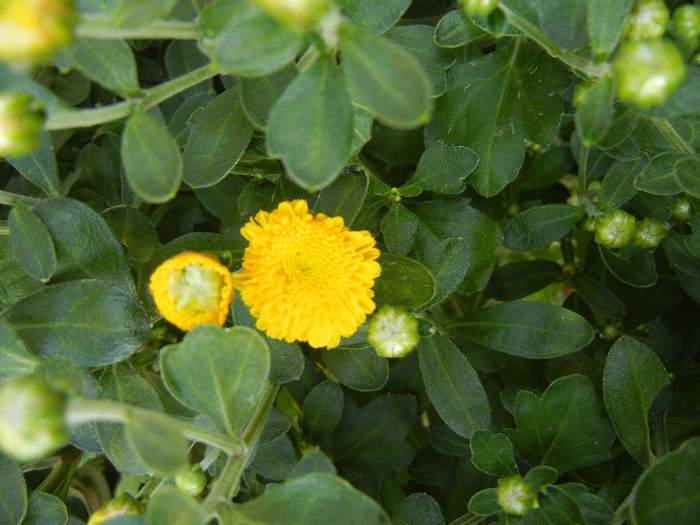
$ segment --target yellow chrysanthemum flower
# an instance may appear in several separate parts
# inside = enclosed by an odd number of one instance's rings
[[[305,341],[316,348],[337,346],[341,337],[350,337],[375,308],[372,288],[382,269],[376,260],[380,253],[375,247],[375,239],[366,231],[349,231],[342,218],[309,213],[307,204],[304,200],[284,201],[271,213],[261,211],[241,229],[241,234],[250,242],[244,253],[242,272],[233,275],[235,289],[240,290],[242,299],[257,319],[256,327],[267,332],[270,337],[290,341]]]
[[[189,330],[201,324],[214,324],[220,326],[224,325],[233,297],[232,277],[228,269],[212,256],[201,253],[189,252],[180,254],[167,260],[158,267],[151,276],[149,287],[158,309],[165,319],[182,330]]]

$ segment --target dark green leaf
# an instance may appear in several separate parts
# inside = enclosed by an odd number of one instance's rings
[[[148,217],[136,208],[124,204],[106,209],[101,214],[103,219],[119,242],[127,247],[130,258],[140,262],[146,262],[155,254],[160,244],[156,230]]]
[[[508,222],[504,229],[504,243],[507,248],[516,251],[529,251],[546,246],[566,235],[583,216],[584,212],[583,208],[566,204],[549,204],[531,208],[520,213]]]
[[[449,11],[449,12],[441,18],[435,28],[434,37],[435,43],[439,46],[449,48],[460,47],[470,43],[486,35],[486,33],[470,21],[465,15],[464,11],[460,9]]]
[[[487,430],[476,430],[472,436],[470,441],[471,451],[471,460],[474,465],[485,473],[499,477],[504,477],[518,474],[518,469],[516,464],[513,450],[513,446],[508,437],[503,434],[497,434]]]
[[[358,348],[335,348],[324,351],[323,356],[326,364],[331,373],[344,385],[355,390],[367,392],[380,390],[387,381],[389,368],[387,358],[377,356],[373,346]]]
[[[425,150],[420,159],[413,177],[408,181],[407,185],[414,185],[426,190],[446,194],[460,194],[467,188],[464,180],[473,172],[478,163],[478,158],[472,150],[463,146],[449,146],[437,140]]]
[[[673,231],[667,231],[662,242],[670,261],[674,267],[689,275],[700,276],[700,259],[689,251],[686,244],[686,237]]]
[[[251,467],[263,477],[266,479],[274,481],[283,481],[287,478],[297,462],[295,447],[293,445],[289,436],[283,435],[271,441],[257,444],[255,451],[255,455],[251,462]]]
[[[193,188],[212,186],[224,178],[237,163],[245,151],[255,128],[248,120],[242,108],[238,88],[232,88],[215,97],[200,113],[190,135],[183,153],[184,163],[184,181]]]
[[[385,243],[389,251],[404,256],[409,252],[415,241],[415,236],[419,227],[419,220],[414,214],[409,211],[400,203],[395,203],[381,220],[380,225],[380,229],[383,235]]]
[[[610,126],[612,122],[613,106],[613,80],[609,77],[603,77],[587,90],[583,96],[583,100],[577,109],[575,116],[577,131],[581,140],[584,145],[589,146],[603,137]]]
[[[203,35],[200,46],[204,53],[230,73],[242,76],[263,76],[282,68],[293,60],[300,49],[302,42],[301,38],[288,30],[279,22],[265,13],[258,7],[244,0],[217,0],[207,5],[201,14],[199,24]]]
[[[610,250],[599,245],[598,247],[603,260],[609,271],[616,277],[623,282],[633,286],[642,288],[652,286],[656,283],[657,275],[653,254],[646,251],[640,251],[628,260],[617,256]]]
[[[109,202],[119,202],[121,197],[121,183],[122,183],[119,164],[114,162],[115,159],[111,158],[107,149],[91,143],[81,149],[76,160],[76,167],[81,171],[81,179],[85,180]]]
[[[301,425],[305,435],[309,437],[314,443],[321,443],[330,435],[340,421],[343,408],[343,390],[336,382],[324,381],[315,386],[309,393],[304,400]]]
[[[26,483],[18,464],[11,458],[0,453],[0,522],[10,525],[20,525],[27,510],[28,503]]]
[[[148,315],[136,298],[120,289],[100,281],[84,280],[68,282],[44,288],[24,298],[4,313],[4,317],[13,327],[18,335],[32,351],[43,357],[53,356],[66,358],[83,366],[102,366],[126,359],[144,344],[150,325]]]
[[[294,65],[290,65],[270,75],[253,78],[241,78],[239,82],[242,106],[249,120],[257,127],[261,129],[267,129],[270,112],[276,102],[298,74],[298,69]]]
[[[650,465],[654,457],[650,448],[647,414],[651,402],[663,385],[669,382],[669,377],[660,359],[646,346],[638,341],[627,336],[623,336],[612,347],[607,357],[603,381],[603,391],[606,408],[618,437],[633,458],[645,468]]]
[[[145,416],[140,414],[129,419],[126,425],[126,436],[132,450],[143,464],[151,471],[163,475],[169,475],[187,462],[187,448],[184,438],[176,425],[168,421]]]
[[[433,447],[439,452],[446,455],[451,456],[461,457],[470,452],[470,446],[469,441],[460,436],[453,431],[446,425],[432,425],[428,431],[428,439]]]
[[[353,127],[353,114],[349,96],[338,68],[329,60],[319,59],[306,71],[296,77],[275,104],[269,116],[267,143],[270,153],[282,159],[292,180],[310,192],[329,185],[338,175],[347,162],[351,151]]]
[[[429,119],[431,107],[430,98],[432,87],[426,74],[412,56],[395,44],[384,38],[380,37],[351,24],[343,24],[339,29],[339,44],[343,58],[341,66],[345,72],[347,83],[351,88],[358,102],[376,114],[379,120],[392,127],[403,129],[410,129],[425,123]]]
[[[166,127],[150,115],[142,111],[135,111],[127,121],[122,138],[121,158],[129,184],[139,198],[152,203],[163,203],[174,197],[180,185],[183,175],[183,158],[177,143]]]
[[[418,347],[420,366],[427,393],[436,410],[451,429],[469,440],[476,430],[487,428],[490,420],[490,411],[485,391],[476,373],[467,359],[448,338],[440,334],[427,338],[422,338]]]
[[[200,325],[187,333],[181,343],[169,346],[161,351],[160,365],[163,381],[174,397],[183,404],[208,416],[223,430],[234,435],[240,432],[260,399],[269,373],[270,363],[269,350],[264,338],[252,329],[241,327],[225,329],[211,325]]]
[[[556,379],[539,398],[531,392],[522,389],[517,395],[515,409],[516,428],[508,433],[518,455],[530,464],[542,464],[552,466],[560,472],[596,464],[610,458],[609,449],[614,439],[614,433],[608,421],[600,418],[599,403],[590,380],[584,376],[575,374]]]
[[[385,304],[397,306],[403,306],[408,309],[419,309],[434,297],[435,290],[435,283],[429,271],[421,264],[409,258],[391,253],[385,252],[380,255],[378,261],[382,268],[382,274],[375,282],[374,291],[375,295],[374,300],[378,308]]]
[[[163,486],[149,499],[147,513],[148,515],[149,525],[201,525],[207,522],[205,512],[198,502],[190,496],[181,492],[178,488],[171,486]]]
[[[573,525],[587,523],[584,519],[581,510],[574,498],[561,488],[556,486],[552,486],[547,489],[543,497],[538,498],[540,512],[548,525]]]
[[[473,495],[468,504],[469,511],[477,515],[483,516],[487,516],[501,512],[502,508],[498,502],[498,496],[495,488],[488,488],[483,490],[482,490]]]
[[[343,218],[346,226],[350,227],[355,218],[359,212],[366,196],[369,180],[368,176],[363,172],[345,171],[328,186],[319,192],[318,197],[314,205],[314,213],[323,213],[331,217],[339,216]]]
[[[444,525],[445,521],[442,514],[440,506],[435,499],[426,494],[418,493],[414,493],[409,496],[399,507],[392,517],[392,525]]]
[[[624,314],[624,304],[610,289],[600,282],[585,274],[579,274],[573,280],[576,290],[586,304],[592,309],[609,318],[621,318]]]
[[[23,342],[19,339],[14,331],[4,318],[0,318],[0,383],[13,377],[30,374],[33,371],[39,360],[36,356],[29,352]]]
[[[487,292],[494,298],[500,301],[510,301],[523,298],[561,279],[564,275],[561,266],[554,261],[540,259],[529,261],[518,261],[506,264],[494,271],[487,287]]]
[[[382,33],[394,25],[401,17],[411,4],[411,0],[385,0],[381,2],[377,2],[372,0],[339,0],[338,3],[343,12],[347,14],[351,19],[359,25],[376,33]]]
[[[56,267],[56,255],[50,234],[40,219],[27,205],[20,201],[13,208],[9,215],[8,224],[10,232],[10,237],[15,254],[25,271],[34,277],[44,282],[48,282]]]
[[[447,326],[447,329],[494,350],[531,359],[544,359],[564,355],[581,349],[588,345],[594,337],[593,329],[583,317],[572,311],[556,305],[537,302],[513,302],[495,305],[475,312]]]
[[[56,197],[62,194],[54,150],[50,134],[44,130],[42,137],[42,141],[40,147],[31,153],[21,157],[8,157],[6,160],[29,181],[43,190],[49,197]]]
[[[674,165],[673,170],[675,178],[677,179],[681,187],[690,195],[697,198],[700,198],[700,158],[694,157],[690,157],[677,161]]]
[[[587,11],[587,0],[536,0],[540,23],[545,32],[558,44],[570,51],[584,46],[588,39],[586,19]]]
[[[656,195],[673,195],[683,192],[684,188],[679,178],[675,167],[678,162],[693,158],[685,154],[673,152],[664,152],[652,158],[651,160],[637,176],[634,182],[634,187],[639,190]]]
[[[23,270],[14,253],[9,239],[0,240],[0,304],[3,308],[7,308],[26,295],[43,287],[41,282],[33,278]]]
[[[436,101],[435,114],[426,128],[426,141],[430,143],[439,140],[472,148],[480,158],[478,166],[467,182],[482,195],[494,196],[516,177],[525,157],[526,140],[542,144],[553,142],[558,132],[563,109],[559,94],[568,84],[568,75],[561,66],[539,48],[533,47],[527,40],[515,39],[497,51],[465,63],[458,63],[448,71],[448,90]],[[541,78],[547,78],[547,82],[541,82]]]
[[[65,525],[68,520],[68,515],[66,507],[60,499],[52,495],[40,492],[29,492],[27,513],[21,525]]]
[[[558,477],[558,472],[554,468],[542,465],[534,467],[527,472],[524,477],[525,481],[529,483],[535,491],[540,491],[555,483]]]
[[[608,0],[588,0],[587,21],[589,38],[596,60],[601,61],[605,59],[615,48],[620,38],[625,20],[635,0],[620,0],[612,2]]]
[[[617,161],[610,167],[602,181],[600,192],[598,195],[598,206],[601,211],[611,211],[618,208],[630,200],[637,192],[634,186],[634,181],[646,164],[646,160],[642,158],[629,161]]]
[[[554,146],[537,156],[530,162],[526,164],[518,178],[517,183],[522,191],[543,189],[553,185],[565,176],[575,170],[574,160],[568,146]]]
[[[333,475],[337,474],[336,470],[330,458],[318,448],[314,448],[302,457],[297,463],[290,473],[287,479],[298,477],[311,473],[324,473]]]
[[[683,445],[654,464],[641,476],[634,489],[631,505],[631,512],[635,525],[657,525],[661,523],[671,523],[679,525],[692,525],[700,512],[700,472],[697,468],[700,458],[700,438],[696,437],[686,441]]]
[[[136,62],[131,47],[123,40],[95,40],[78,38],[70,49],[69,57],[74,66],[90,79],[113,92],[125,97],[137,95],[140,89],[137,73]]]

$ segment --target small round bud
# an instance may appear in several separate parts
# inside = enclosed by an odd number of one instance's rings
[[[665,5],[663,0],[638,0],[634,5],[631,12],[626,21],[623,30],[623,39],[628,40],[639,40],[651,38],[657,38],[663,36],[667,29],[670,21],[669,12]]]
[[[23,66],[29,66],[50,61],[60,51],[68,47],[72,41],[74,25],[78,19],[71,0],[3,0],[0,5],[0,60]]]
[[[650,218],[644,218],[643,220],[637,223],[634,239],[635,244],[642,248],[651,250],[657,248],[659,244],[665,235],[665,230],[662,224]]]
[[[367,340],[375,349],[378,356],[385,357],[402,357],[414,348],[420,340],[419,325],[418,320],[402,307],[396,307],[384,304],[372,317],[369,323]]]
[[[460,0],[460,2],[464,8],[466,13],[471,16],[487,16],[493,12],[499,4],[499,0]]]
[[[595,230],[597,222],[597,217],[595,217],[591,216],[586,219],[582,225],[582,229],[589,232],[593,233]]]
[[[136,516],[141,515],[146,511],[145,506],[129,493],[124,493],[114,499],[109,501],[100,509],[92,514],[89,519],[87,525],[98,525],[109,521],[115,518],[125,516]]]
[[[602,338],[608,341],[612,341],[617,339],[620,335],[620,332],[617,326],[613,324],[606,324],[601,331],[600,334]]]
[[[506,513],[522,516],[526,514],[530,509],[538,508],[537,495],[532,486],[519,475],[515,475],[509,477],[498,479],[496,491],[499,504]]]
[[[38,148],[41,143],[41,135],[45,118],[40,102],[28,94],[22,93],[6,93],[0,95],[0,157],[7,156],[23,156]]]
[[[33,461],[46,456],[66,444],[68,440],[67,428],[64,419],[66,399],[64,395],[56,391],[43,379],[33,376],[25,376],[8,380],[0,386],[0,449],[21,461]]]
[[[684,198],[680,198],[673,202],[671,206],[671,212],[673,220],[679,223],[687,223],[692,219],[694,214],[693,209],[689,201]]]
[[[174,480],[177,487],[184,492],[194,497],[196,497],[203,491],[207,484],[207,478],[206,476],[197,463],[192,465],[186,465],[176,471],[174,475]]]
[[[674,10],[673,15],[673,32],[684,47],[691,51],[695,50],[698,46],[700,39],[700,7],[695,5],[685,4]]]
[[[644,108],[663,103],[680,84],[686,75],[686,68],[681,54],[674,44],[667,40],[647,40],[627,42],[620,47],[613,62],[618,97],[624,101],[632,103]]]
[[[595,242],[609,248],[620,248],[628,244],[634,236],[636,231],[636,221],[635,217],[617,208],[614,212],[610,212],[598,217],[595,228]]]
[[[331,9],[331,0],[253,0],[251,1],[271,16],[278,20],[297,33],[303,33],[317,24]]]

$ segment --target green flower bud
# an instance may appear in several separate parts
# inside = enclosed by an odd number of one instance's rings
[[[174,475],[174,479],[176,486],[186,493],[194,497],[198,496],[204,489],[207,483],[207,478],[197,463],[192,465],[186,465],[176,471]]]
[[[690,51],[696,49],[700,40],[700,7],[694,5],[686,4],[674,10],[673,15],[673,32],[681,43]]]
[[[662,224],[650,218],[645,218],[636,224],[636,228],[634,236],[634,240],[635,244],[644,249],[655,249],[659,244],[665,235],[665,230]]]
[[[0,95],[0,157],[7,156],[23,156],[38,148],[41,143],[41,135],[45,118],[39,101],[28,94],[20,93],[6,93]]]
[[[582,80],[575,85],[574,89],[573,100],[573,104],[576,106],[580,106],[585,100],[587,95],[590,90],[595,84],[595,82],[587,80]]]
[[[670,21],[669,11],[662,0],[638,0],[634,5],[631,12],[626,21],[623,30],[623,39],[628,40],[638,40],[661,37],[665,33]]]
[[[21,461],[31,461],[39,459],[53,452],[67,443],[68,436],[64,418],[66,399],[64,395],[56,391],[44,380],[34,376],[25,376],[8,380],[0,386],[0,449]]]
[[[374,314],[369,323],[367,340],[375,349],[378,356],[385,357],[401,357],[406,354],[418,344],[420,337],[418,320],[402,307],[397,307],[385,305]]]
[[[537,495],[533,487],[519,475],[515,475],[510,477],[502,478],[497,481],[497,486],[496,491],[499,504],[506,513],[523,516],[531,509],[538,508]]]
[[[73,36],[73,29],[78,17],[70,0],[3,0],[0,4],[0,60],[23,66],[27,66],[50,61],[57,53],[71,44]]]
[[[593,233],[595,230],[597,222],[597,217],[595,217],[591,216],[586,219],[583,224],[582,227],[583,230]]]
[[[629,41],[620,47],[613,62],[618,97],[624,101],[632,103],[644,108],[663,103],[679,85],[686,75],[686,68],[681,54],[674,44],[666,40]]]
[[[499,4],[499,0],[460,0],[460,2],[464,8],[466,13],[471,16],[487,16],[493,12]]]
[[[673,220],[679,223],[687,223],[692,219],[694,214],[693,209],[689,201],[684,198],[680,198],[673,202],[671,206],[671,212]]]
[[[636,231],[636,221],[635,217],[617,208],[614,212],[610,212],[598,217],[595,228],[595,242],[609,248],[620,248],[628,244],[634,236]]]
[[[318,23],[331,9],[331,0],[251,0],[257,5],[271,16],[284,24],[294,31],[299,33],[303,33]]]
[[[92,514],[89,519],[87,525],[98,525],[117,517],[128,516],[135,516],[144,514],[146,509],[144,505],[130,494],[125,492],[116,498],[108,502],[100,509]]]

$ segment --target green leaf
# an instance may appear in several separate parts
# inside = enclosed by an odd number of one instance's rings
[[[516,464],[513,450],[513,446],[508,437],[503,434],[497,434],[487,430],[476,430],[472,436],[470,441],[471,451],[471,460],[475,467],[488,474],[499,477],[504,477],[518,474],[518,469]]]
[[[514,39],[501,49],[470,61],[456,64],[448,72],[448,87],[444,95],[437,100],[433,117],[426,127],[426,143],[438,140],[471,148],[479,157],[479,163],[467,182],[482,195],[489,197],[497,194],[510,182],[516,178],[525,157],[526,141],[544,144],[553,142],[557,136],[564,107],[558,94],[569,84],[569,74],[541,49],[523,39]]]
[[[58,498],[52,495],[40,492],[33,491],[29,493],[27,511],[24,519],[21,525],[65,525],[68,521],[68,514],[65,504]]]
[[[470,512],[480,516],[489,516],[501,512],[502,508],[498,502],[498,495],[495,488],[488,488],[478,492],[471,497],[468,504],[468,508]]]
[[[225,508],[222,513],[229,518],[229,522],[244,525],[264,524],[269,525],[285,525],[294,523],[308,525],[326,525],[331,522],[337,525],[385,525],[390,523],[390,519],[378,503],[365,494],[352,487],[348,482],[336,476],[320,473],[311,473],[285,482],[278,486],[245,503]]]
[[[25,345],[17,336],[12,327],[4,318],[0,318],[0,383],[13,377],[31,374],[39,360],[36,356],[29,352]]]
[[[250,121],[258,128],[266,130],[270,113],[274,105],[298,74],[298,68],[292,64],[269,75],[253,78],[240,78],[239,83],[242,107]]]
[[[449,48],[456,48],[470,43],[486,35],[486,33],[469,20],[462,9],[456,9],[449,12],[441,18],[435,28],[434,35],[434,41],[439,46]]]
[[[587,0],[536,0],[536,4],[540,23],[545,32],[558,44],[568,50],[573,50],[584,46],[588,40],[586,19],[587,11]]]
[[[440,334],[427,338],[422,338],[418,346],[418,352],[421,371],[428,395],[437,412],[449,427],[461,436],[470,439],[476,430],[488,427],[490,419],[490,410],[485,391],[476,373],[467,359],[448,338]]]
[[[323,381],[314,387],[304,399],[301,424],[305,436],[315,443],[321,443],[329,437],[340,421],[343,408],[343,392],[341,387],[336,383],[329,381]]]
[[[400,203],[394,203],[386,214],[381,220],[380,225],[380,229],[383,235],[385,244],[390,252],[404,256],[409,252],[415,241],[415,236],[419,227],[419,220],[414,214],[409,211]]]
[[[492,349],[509,354],[531,359],[545,359],[565,355],[585,347],[591,342],[594,336],[594,330],[585,319],[575,312],[553,304],[534,302],[512,302],[495,305],[477,311],[457,321],[447,325],[446,329]]]
[[[200,47],[205,54],[227,72],[246,77],[263,76],[281,69],[295,58],[301,48],[302,40],[299,36],[289,31],[279,22],[265,13],[257,6],[244,0],[216,0],[206,6],[200,16],[199,23],[202,36]]]
[[[514,251],[529,251],[546,246],[566,235],[583,216],[584,208],[565,204],[547,204],[528,209],[513,217],[506,225],[504,229],[504,243],[507,248]]]
[[[567,491],[560,487],[556,486],[551,486],[546,491],[542,497],[538,498],[539,509],[547,524],[552,525],[575,525],[589,522],[585,520],[579,507],[576,501]]]
[[[195,188],[212,186],[224,178],[237,163],[245,151],[255,128],[248,120],[241,106],[238,89],[234,87],[217,96],[201,111],[193,127],[183,153],[184,163],[184,181],[191,187]]]
[[[270,114],[268,126],[267,144],[270,153],[282,159],[291,179],[305,189],[312,191],[325,187],[336,178],[348,160],[351,151],[353,127],[353,114],[349,96],[339,70],[328,60],[319,59],[306,71],[296,77],[275,104]]]
[[[142,111],[137,110],[128,118],[122,138],[121,156],[128,183],[139,198],[151,203],[160,203],[168,201],[174,197],[180,185],[183,175],[183,159],[178,144],[167,128],[150,115]]]
[[[634,182],[634,187],[639,190],[656,195],[674,195],[683,192],[684,188],[679,178],[675,165],[681,161],[694,158],[685,154],[673,152],[664,152],[652,158],[651,160],[637,176]],[[681,163],[681,170],[684,164]]]
[[[78,38],[73,44],[68,54],[72,64],[90,79],[113,92],[125,97],[137,95],[140,91],[136,63],[131,47],[124,40],[97,40]]]
[[[287,479],[297,478],[310,473],[324,473],[333,475],[337,474],[336,470],[330,458],[319,449],[316,447],[311,449],[311,452],[306,453],[297,463],[290,473]]]
[[[555,483],[559,475],[556,469],[542,465],[540,466],[536,466],[529,470],[524,476],[524,480],[530,484],[535,491],[541,491]]]
[[[383,251],[378,260],[382,268],[382,272],[375,282],[374,291],[375,295],[374,301],[378,308],[385,304],[396,306],[403,306],[408,309],[419,309],[432,299],[435,292],[435,283],[429,271],[421,264],[409,258]]]
[[[160,245],[158,235],[155,228],[147,216],[136,208],[126,205],[119,205],[104,210],[101,214],[102,218],[108,226],[117,240],[127,248],[129,257],[134,260],[141,262],[149,261]]]
[[[14,206],[9,215],[8,224],[10,232],[10,237],[14,251],[20,263],[25,271],[34,277],[44,282],[48,282],[56,267],[56,255],[50,234],[39,218],[27,205],[20,201]]]
[[[7,157],[6,160],[23,176],[32,183],[40,188],[50,197],[56,197],[62,194],[54,150],[51,135],[45,131],[42,134],[42,141],[40,146],[30,154],[20,157]]]
[[[163,381],[174,397],[183,404],[210,417],[220,429],[234,435],[239,433],[257,405],[268,377],[270,366],[269,350],[264,338],[252,329],[241,327],[225,329],[211,325],[200,325],[187,333],[181,343],[169,346],[162,350],[160,360]]]
[[[612,2],[608,0],[588,0],[587,21],[588,33],[594,56],[597,61],[603,61],[615,48],[621,36],[624,24],[634,0],[620,0]]]
[[[204,525],[207,521],[207,517],[204,510],[197,501],[174,486],[162,486],[149,500],[147,510],[149,525]]]
[[[350,17],[357,24],[375,33],[382,33],[394,25],[402,16],[411,4],[411,0],[386,0],[379,2],[368,0],[339,0],[338,4],[342,11]]]
[[[411,55],[392,42],[355,26],[345,23],[338,28],[339,45],[343,58],[341,66],[345,74],[347,82],[359,103],[375,113],[380,121],[392,127],[409,130],[427,122],[430,116],[432,87],[427,76],[418,63]]]
[[[587,90],[583,96],[583,100],[576,111],[575,118],[577,131],[581,140],[584,145],[589,146],[603,137],[612,123],[613,105],[614,92],[613,91],[613,80],[609,77],[603,77]]]
[[[163,0],[156,2],[144,2],[141,0],[119,0],[114,11],[114,16],[119,25],[126,27],[140,26],[145,25],[154,20],[166,18],[170,13],[176,4],[178,0]]]
[[[330,371],[343,385],[358,391],[368,392],[381,390],[388,378],[389,367],[387,359],[377,355],[373,347],[368,346],[360,348],[337,348],[329,349],[323,353],[324,360]]]
[[[53,356],[66,358],[82,366],[96,367],[118,362],[128,358],[144,344],[150,327],[150,322],[146,311],[134,296],[104,282],[91,280],[81,280],[48,286],[22,299],[4,313],[4,317],[30,349],[41,357]]]
[[[674,164],[673,171],[674,175],[685,192],[694,197],[700,198],[700,158],[694,157],[689,157],[678,161]]]
[[[285,481],[297,462],[295,447],[292,443],[289,435],[283,435],[271,441],[256,444],[255,454],[250,465],[259,475],[268,480],[275,481]]]
[[[41,220],[51,236],[57,259],[57,265],[51,282],[59,282],[78,279],[98,279],[119,287],[128,292],[134,293],[134,282],[123,249],[101,217],[87,205],[76,200],[65,198],[45,199],[34,206],[33,210]]]
[[[582,375],[575,374],[556,379],[539,398],[531,392],[522,389],[517,395],[515,407],[515,414],[516,429],[507,432],[513,443],[517,455],[532,465],[541,464],[552,466],[560,472],[596,464],[610,458],[609,450],[614,440],[614,433],[608,421],[600,418],[599,403],[590,380]]]
[[[121,201],[121,185],[122,183],[119,163],[114,161],[107,149],[91,143],[82,148],[76,160],[76,167],[81,171],[81,179],[86,181],[110,203],[116,203]]]
[[[526,163],[520,175],[518,176],[517,183],[521,191],[538,190],[549,187],[557,183],[565,174],[575,172],[575,166],[570,147],[566,146],[554,146],[537,156],[530,162]]]
[[[616,277],[623,282],[635,287],[642,288],[652,286],[657,282],[657,273],[653,254],[643,250],[637,253],[629,259],[619,257],[611,251],[600,245],[598,247],[602,258],[609,271]]]
[[[20,525],[27,510],[28,503],[26,483],[18,464],[11,458],[0,453],[0,522],[10,525]]]
[[[0,240],[0,304],[3,308],[7,308],[23,297],[43,287],[41,282],[33,278],[23,270],[19,262],[16,257],[12,248],[10,239]]]
[[[623,336],[612,347],[607,357],[603,379],[603,391],[606,408],[618,437],[633,458],[644,468],[649,467],[654,458],[650,446],[647,413],[652,400],[659,392],[662,386],[669,382],[669,377],[660,359],[646,346],[638,341],[627,336]]]
[[[634,186],[634,182],[636,178],[645,166],[647,161],[643,158],[629,161],[617,161],[609,168],[602,181],[597,203],[600,210],[607,212],[618,208],[627,202],[637,194],[637,190]]]
[[[364,201],[369,183],[369,179],[366,173],[362,172],[345,171],[328,186],[319,192],[318,196],[313,209],[314,213],[323,213],[331,217],[339,216],[343,218],[346,226],[350,227],[361,208]]]
[[[609,318],[621,318],[624,314],[624,305],[620,299],[605,285],[585,274],[579,274],[573,280],[575,288],[585,303],[592,309]]]
[[[164,475],[171,474],[187,462],[187,449],[185,440],[176,424],[155,417],[140,415],[130,417],[126,425],[126,436],[132,450],[142,463],[149,471]]]
[[[512,262],[494,270],[486,290],[495,299],[502,301],[511,301],[523,298],[563,278],[564,274],[560,265],[553,261],[542,259]]]
[[[460,194],[467,188],[464,180],[473,172],[477,165],[479,160],[475,153],[469,148],[462,146],[450,146],[438,141],[430,145],[422,154],[413,177],[406,183],[409,187],[415,185],[424,190],[445,194]]]
[[[434,498],[426,494],[420,493],[413,493],[402,503],[392,517],[392,525],[414,525],[418,524],[425,525],[444,525],[445,521],[442,514],[440,506]]]
[[[693,437],[674,451],[662,458],[642,474],[633,491],[631,506],[631,514],[635,524],[642,525],[656,525],[660,523],[671,523],[681,525],[692,525],[700,511],[700,472],[697,468],[700,458],[700,438]]]

